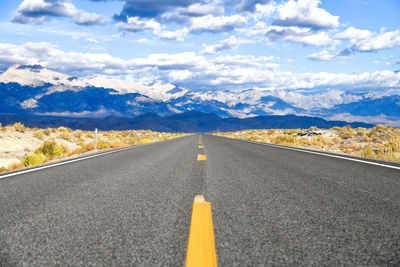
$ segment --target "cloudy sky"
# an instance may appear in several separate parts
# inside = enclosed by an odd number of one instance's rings
[[[40,64],[50,69],[81,77],[97,75],[112,76],[146,84],[158,81],[169,82],[195,90],[242,90],[250,88],[269,89],[298,89],[321,90],[325,88],[350,90],[388,88],[400,88],[400,0],[390,0],[202,0],[37,0],[1,1],[0,18],[0,72],[14,64]]]

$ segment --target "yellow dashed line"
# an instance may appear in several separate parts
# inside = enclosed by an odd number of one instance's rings
[[[206,155],[202,154],[198,154],[197,156],[197,160],[200,161],[205,161],[207,159]]]
[[[204,146],[200,145],[199,144],[198,148],[204,148]]]
[[[186,267],[209,266],[217,266],[217,258],[215,244],[214,232],[212,219],[211,206],[211,202],[205,202],[204,195],[197,195],[194,200],[192,212],[191,224],[190,228],[188,245],[187,250],[186,263]]]

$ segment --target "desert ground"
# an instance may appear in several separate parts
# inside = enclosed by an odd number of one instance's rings
[[[43,164],[70,157],[78,156],[94,152],[95,135],[94,131],[71,130],[65,127],[41,129],[33,128],[28,128],[20,123],[15,123],[14,125],[0,126],[0,172],[5,172],[35,165]],[[97,146],[98,150],[104,150],[148,143],[182,136],[183,134],[157,132],[145,130],[131,130],[127,131],[99,131]]]
[[[256,141],[261,142],[299,147],[312,150],[329,152],[386,161],[400,162],[400,128],[384,127],[386,126],[378,125],[370,129],[362,128],[352,128],[348,126],[344,127],[335,127],[328,129],[320,129],[313,127],[309,129],[281,129],[259,130],[248,130],[225,133],[214,133],[217,135]]]

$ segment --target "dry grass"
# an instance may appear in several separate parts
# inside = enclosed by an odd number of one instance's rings
[[[51,132],[51,129],[47,128],[49,129],[43,129],[43,134],[47,136],[50,136]]]
[[[64,127],[41,129],[31,129],[19,123],[3,127],[0,124],[0,131],[4,136],[18,140],[32,136],[40,141],[39,144],[36,140],[36,147],[25,148],[16,154],[10,154],[7,150],[2,154],[8,157],[13,157],[20,162],[11,164],[7,166],[0,167],[0,172],[16,170],[25,167],[44,163],[49,160],[58,159],[80,154],[94,150],[94,131],[70,130],[72,129]],[[151,143],[151,142],[179,137],[187,134],[163,133],[144,130],[128,130],[126,131],[98,131],[97,149],[102,150],[114,148],[120,148],[128,146]],[[25,133],[25,135],[16,135],[14,132]]]
[[[59,145],[54,141],[46,141],[41,147],[35,150],[35,154],[42,154],[46,156],[46,157],[50,159],[55,157],[59,157],[63,155],[66,151],[67,150],[64,146],[60,145]]]
[[[74,137],[70,134],[65,132],[63,132],[60,134],[60,138],[61,138],[67,141],[72,141]]]
[[[326,130],[318,129],[314,127],[307,130],[303,129],[285,130],[281,129],[259,130],[249,130],[226,133],[217,133],[216,135],[226,136],[268,143],[302,147],[315,150],[328,151],[330,152],[381,160],[389,161],[400,162],[400,129],[378,125],[370,129],[362,128],[354,129],[349,126],[341,127],[336,127]]]
[[[24,133],[26,131],[26,127],[21,123],[15,123],[12,127],[15,131]]]
[[[45,135],[44,135],[43,131],[37,130],[36,130],[33,135],[35,137],[41,140],[44,140]]]
[[[45,155],[40,153],[38,154],[34,153],[36,154],[30,154],[26,156],[25,155],[24,161],[24,165],[25,167],[37,165],[44,163],[46,160],[47,159]]]
[[[8,171],[11,171],[20,169],[24,167],[24,166],[23,162],[19,162],[17,163],[11,163],[8,167]]]

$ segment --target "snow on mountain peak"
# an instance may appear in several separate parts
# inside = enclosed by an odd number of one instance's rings
[[[49,70],[45,68],[40,65],[23,65],[15,64],[8,69],[0,75],[0,82],[5,83],[9,83],[13,82],[18,83],[25,86],[41,86],[47,83],[55,85],[78,86],[85,86],[85,84],[80,80],[70,76],[64,74]]]
[[[95,76],[84,80],[88,84],[97,87],[111,88],[117,90],[121,94],[134,93],[138,93],[149,97],[155,100],[160,101],[167,101],[174,98],[180,97],[185,94],[189,90],[180,88],[182,90],[172,90],[178,87],[174,86],[176,85],[157,82],[150,85],[145,85],[124,80],[116,79],[111,79],[103,77],[99,77]]]

